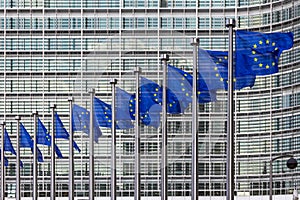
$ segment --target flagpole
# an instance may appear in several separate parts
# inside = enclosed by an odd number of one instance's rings
[[[116,116],[115,107],[115,93],[117,81],[116,79],[112,79],[111,78],[110,83],[112,86],[112,98],[111,109],[112,117],[111,138],[111,178],[111,200],[116,200],[116,127],[115,120]]]
[[[167,63],[169,60],[169,55],[167,54],[162,54],[161,56],[161,60],[163,63],[163,86],[162,113],[162,137],[161,158],[161,200],[167,200],[168,198],[168,161],[167,156],[168,158],[167,145],[168,140],[167,135],[167,85]]]
[[[140,183],[141,185],[140,164],[140,113],[139,92],[139,87],[140,82],[139,78],[140,68],[138,67],[136,67],[135,72],[134,70],[136,81],[136,86],[135,90],[136,92],[135,103],[136,101],[135,108],[135,189],[134,194],[135,200],[140,200],[141,198],[141,194],[140,187],[141,189]]]
[[[235,20],[233,19],[227,19],[226,21],[226,25],[229,29],[229,41],[228,62],[228,84],[227,105],[227,164],[226,168],[227,174],[227,181],[226,186],[227,184],[226,193],[226,200],[234,200],[234,153],[235,155],[234,148],[234,118],[233,120],[234,113],[233,88],[233,55],[233,29],[235,26]]]
[[[38,112],[36,111],[33,112],[34,122],[34,129],[33,146],[33,200],[37,200],[38,198],[38,188],[37,181],[38,183],[37,176],[37,170],[38,172],[37,165],[37,124]]]
[[[192,91],[193,89],[192,98],[192,175],[191,179],[192,184],[191,189],[191,199],[194,200],[198,200],[198,137],[198,111],[197,90],[198,70],[198,53],[199,39],[197,38],[192,38],[191,40],[191,44],[193,47],[193,86]]]
[[[1,126],[2,130],[1,139],[1,199],[4,200],[5,198],[5,187],[6,189],[5,184],[5,160],[4,156],[5,158],[4,144],[5,138],[4,140],[5,130],[5,123],[6,125],[5,121],[2,121]]]
[[[17,139],[16,154],[17,154],[16,157],[16,167],[17,165],[16,170],[16,200],[21,200],[20,187],[20,123],[21,117],[16,115],[15,120],[17,120],[17,134],[16,141]]]
[[[73,97],[69,97],[68,99],[69,105],[69,200],[74,200],[74,158],[73,141],[73,135],[74,137],[72,123],[73,103]]]
[[[95,189],[94,180],[94,101],[95,91],[94,89],[90,89],[89,91],[90,95],[90,122],[89,133],[90,131],[89,140],[89,200],[94,200],[94,187]]]
[[[55,175],[56,171],[55,173],[55,111],[56,105],[54,104],[53,103],[50,107],[52,111],[52,127],[51,148],[51,200],[55,200],[56,192]]]

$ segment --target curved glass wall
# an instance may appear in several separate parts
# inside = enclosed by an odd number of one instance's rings
[[[49,107],[52,103],[57,104],[57,112],[68,129],[68,97],[73,96],[76,104],[89,108],[89,96],[87,92],[89,88],[95,88],[97,97],[110,104],[111,94],[110,78],[117,78],[119,87],[133,94],[135,83],[133,72],[136,66],[142,67],[142,75],[158,83],[162,83],[161,53],[168,52],[170,56],[170,64],[192,72],[192,47],[189,40],[193,37],[199,37],[201,48],[213,50],[228,50],[228,31],[225,25],[225,18],[235,18],[237,23],[236,29],[265,32],[285,32],[292,31],[294,35],[294,47],[282,54],[280,61],[280,72],[276,74],[257,78],[254,87],[235,92],[235,179],[236,183],[235,188],[238,196],[246,196],[269,195],[269,162],[271,158],[285,153],[294,154],[295,158],[299,158],[300,140],[300,92],[299,88],[300,72],[300,47],[299,43],[300,31],[300,0],[199,0],[105,0],[101,1],[89,0],[52,1],[48,0],[0,0],[0,54],[0,119],[5,119],[8,131],[14,145],[16,144],[16,125],[15,116],[20,115],[24,125],[31,135],[33,130],[32,110],[38,110],[40,118],[51,131],[51,111]],[[218,101],[200,105],[199,115],[199,195],[224,197],[226,193],[226,93],[222,90],[218,94]],[[190,196],[191,184],[191,107],[183,115],[170,115],[168,119],[168,128],[169,196]],[[160,197],[160,153],[161,129],[147,126],[141,126],[142,196],[149,197]],[[118,196],[134,196],[134,130],[117,130],[117,186]],[[110,197],[110,128],[101,128],[103,135],[95,146],[95,196],[100,197]],[[88,136],[76,131],[75,139],[82,151],[75,153],[75,197],[88,197],[89,187]],[[299,169],[290,170],[285,167],[286,159],[278,159],[273,164],[273,195],[288,195],[300,186]],[[57,195],[65,198],[68,194],[68,141],[57,139],[57,143],[66,158],[57,160]],[[40,146],[46,161],[39,164],[39,197],[50,196],[50,147]],[[21,186],[23,197],[30,197],[32,193],[32,156],[30,150],[21,148],[21,156],[23,163]],[[10,163],[6,170],[6,188],[7,196],[15,196],[15,156],[6,153]]]

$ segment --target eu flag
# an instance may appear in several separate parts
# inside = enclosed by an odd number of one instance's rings
[[[51,146],[51,137],[43,123],[42,123],[40,119],[38,119],[37,130],[37,144],[43,144],[41,145]],[[60,150],[55,143],[55,151],[57,155],[59,158],[63,158],[62,154]]]
[[[148,79],[141,77],[141,84],[139,88],[140,112],[140,117],[142,124],[149,126],[159,127],[160,123],[160,113],[162,109],[161,107],[162,103],[162,88],[156,83]],[[169,89],[167,89],[167,108],[168,112],[174,114],[181,113],[180,103],[173,92]],[[136,101],[135,94],[133,94],[130,100],[129,109],[132,119],[135,119],[135,105]]]
[[[20,147],[26,148],[30,148],[33,153],[33,148],[34,143],[29,134],[21,122],[20,125]],[[37,155],[39,163],[40,162],[44,162],[42,154],[38,147],[37,148],[36,146],[37,150],[38,155]]]
[[[126,129],[133,128],[132,120],[129,109],[130,100],[132,96],[133,95],[129,93],[122,89],[118,87],[116,89],[116,120],[117,128],[122,129]]]
[[[217,77],[218,76],[221,82],[223,82],[226,90],[228,89],[228,52],[224,51],[207,51],[216,65],[214,70],[218,73]],[[235,67],[234,82],[234,88],[238,90],[239,90],[246,87],[251,87],[254,85],[256,76],[253,72],[243,65],[238,65]]]
[[[98,98],[94,97],[94,107],[95,115],[97,119],[98,123],[100,127],[104,127],[111,128],[112,124],[111,118],[112,119],[111,105],[108,104]]]
[[[168,64],[167,84],[169,89],[174,93],[178,100],[183,111],[187,108],[192,101],[192,79],[193,79],[192,75],[176,67],[169,65]]]
[[[9,163],[7,157],[4,156],[4,166],[7,167],[8,167]],[[0,162],[1,160],[1,155],[0,157]],[[1,154],[1,150],[0,148],[0,152]]]
[[[69,135],[68,131],[65,128],[58,114],[56,112],[55,115],[55,137],[58,138],[64,139],[68,140],[70,136]],[[75,149],[80,153],[81,151],[79,147],[75,141],[73,141],[73,145],[74,149]]]
[[[4,151],[6,151],[10,152],[15,155],[16,155],[16,153],[13,147],[12,143],[8,134],[7,130],[5,128],[4,133]]]
[[[73,130],[76,131],[81,131],[89,135],[90,131],[89,132],[90,120],[90,112],[86,109],[78,105],[74,104],[73,107],[72,118],[72,122]],[[94,139],[96,143],[98,143],[98,139],[102,134],[98,123],[96,119],[96,117],[94,117]]]
[[[190,74],[176,67],[169,65],[168,66],[168,89],[170,89],[176,96],[181,106],[182,111],[184,111],[192,101],[192,94],[193,76]],[[205,103],[209,102],[217,100],[216,99],[216,94],[215,90],[210,91],[204,81],[200,73],[197,75],[199,76],[197,86],[197,98],[199,103]]]
[[[236,68],[241,67],[245,67],[250,70],[256,75],[266,75],[273,74],[278,72],[278,66],[279,58],[283,50],[290,49],[293,45],[293,33],[290,32],[286,33],[279,33],[281,32],[273,33],[267,33],[244,31],[240,30],[236,32]]]

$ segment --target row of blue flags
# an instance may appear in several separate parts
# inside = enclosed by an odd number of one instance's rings
[[[40,119],[38,119],[37,128],[37,144],[45,145],[47,146],[51,146],[51,136],[46,128]],[[20,123],[20,148],[30,148],[33,154],[34,148],[34,142],[30,135],[22,123]],[[69,138],[69,134],[65,128],[58,114],[56,112],[55,115],[55,138],[59,138],[68,140]],[[4,151],[12,153],[14,155],[16,155],[16,151],[13,147],[11,140],[8,133],[6,129],[5,128],[4,141]],[[37,154],[38,162],[44,162],[43,156],[42,153],[38,147],[37,148]],[[58,146],[56,144],[55,147],[55,151],[58,158],[63,158],[63,156]],[[73,148],[79,152],[81,151],[79,147],[75,141],[73,141]],[[5,160],[5,166],[8,166],[8,161],[6,157]],[[21,161],[21,166],[22,168],[23,164]]]
[[[239,90],[248,87],[253,87],[256,77],[273,74],[278,72],[278,68],[279,58],[283,50],[290,49],[293,45],[293,33],[266,33],[243,31],[236,31],[236,48],[234,54],[234,89]],[[197,95],[199,103],[204,103],[216,101],[216,94],[217,90],[227,90],[228,86],[228,52],[222,51],[207,51],[199,48],[198,53],[198,66]],[[174,66],[168,65],[167,84],[167,112],[171,114],[182,114],[192,101],[193,76],[189,73]],[[139,92],[140,115],[141,123],[147,126],[159,127],[160,123],[160,113],[162,109],[162,94],[163,88],[155,82],[144,77],[141,77]],[[135,116],[136,94],[132,94],[118,87],[116,89],[116,129],[126,129],[133,128],[132,120],[135,120]],[[94,100],[94,139],[97,143],[99,138],[102,134],[99,127],[111,128],[112,123],[112,109],[111,105],[95,97]],[[73,131],[80,131],[89,134],[90,120],[90,113],[86,108],[73,104],[72,123]],[[51,137],[42,122],[38,119],[37,136],[38,138],[37,143],[42,145],[51,146]],[[56,112],[55,119],[56,138],[67,139],[70,136]],[[20,127],[21,137],[21,147],[30,148],[33,152],[33,141],[25,128],[21,123]],[[13,148],[7,132],[5,132],[5,147],[4,151],[8,151],[15,155],[17,155]],[[58,157],[62,158],[63,156],[59,148],[55,145],[55,150]],[[41,152],[38,148],[38,161],[43,163],[43,157]],[[73,140],[73,147],[80,152],[78,145]]]
[[[235,68],[234,77],[234,89],[239,90],[248,87],[253,87],[255,82],[256,76],[268,75],[278,72],[278,64],[280,55],[283,50],[290,49],[293,45],[293,33],[264,33],[244,31],[236,31],[236,48],[234,54],[234,64]],[[197,95],[199,103],[204,103],[216,101],[216,94],[217,90],[227,90],[228,86],[228,52],[218,51],[207,51],[199,48],[198,53],[198,66]],[[171,114],[176,114],[183,113],[192,101],[192,89],[193,79],[192,75],[174,66],[168,65],[167,96],[167,112]],[[160,116],[162,101],[162,87],[156,83],[141,76],[141,85],[139,89],[140,116],[142,124],[150,126],[158,127],[160,123]],[[117,87],[116,98],[117,98],[116,109],[116,117],[117,129],[123,129],[132,128],[131,120],[135,120],[135,104],[136,94],[131,94]],[[111,107],[112,106],[95,97],[94,110],[99,126],[104,127],[111,127]]]

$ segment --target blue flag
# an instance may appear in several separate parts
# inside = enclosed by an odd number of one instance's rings
[[[116,123],[118,128],[121,129],[126,129],[133,128],[132,119],[131,117],[129,108],[130,100],[132,96],[132,94],[130,94],[124,90],[123,90],[118,87],[116,89]]]
[[[8,167],[9,163],[7,157],[4,156],[4,166],[7,167]],[[0,157],[0,162],[1,160],[1,155]],[[0,148],[0,152],[1,154],[1,150]]]
[[[58,114],[56,112],[55,115],[55,137],[58,138],[64,139],[68,140],[69,138],[69,134],[67,130],[65,128]],[[73,139],[73,145],[74,149],[75,149],[80,153],[81,151],[79,147],[75,141]]]
[[[150,126],[159,127],[160,123],[160,114],[162,109],[161,104],[162,106],[163,92],[163,88],[153,81],[143,77],[141,77],[141,84],[139,88],[140,92],[140,118],[143,124]],[[167,87],[167,95],[166,99],[167,103],[167,112],[171,114],[178,114],[183,112],[179,101],[175,94]],[[131,96],[130,105],[130,112],[133,119],[135,118],[135,94]]]
[[[8,134],[7,130],[5,128],[4,133],[4,151],[6,151],[10,152],[15,155],[16,155],[16,153],[12,145],[12,143]]]
[[[104,127],[111,128],[112,124],[111,122],[112,116],[111,105],[110,105],[95,97],[94,98],[94,107],[95,115],[97,119],[98,123],[100,127]]]
[[[33,147],[34,143],[29,134],[21,122],[20,125],[20,147],[26,148],[30,148],[33,153]],[[37,146],[37,151],[38,155],[37,155],[39,163],[40,162],[44,162],[42,154],[38,147]]]
[[[116,128],[119,129],[126,129],[134,127],[131,121],[132,119],[129,110],[129,104],[130,98],[132,95],[121,89],[117,87],[116,96]],[[94,107],[96,118],[97,116],[98,123],[100,127],[104,127],[111,128],[112,124],[112,110],[111,105],[106,103],[99,99],[95,97],[94,100]]]
[[[5,128],[4,139],[4,151],[6,151],[10,152],[15,155],[17,155],[14,149],[10,138],[6,129]],[[20,163],[20,165],[23,169],[23,164],[21,160]]]
[[[73,131],[81,131],[89,135],[90,117],[90,112],[86,109],[82,107],[75,104],[73,106],[72,121]],[[97,122],[96,117],[94,117],[94,139],[97,144],[98,142],[98,138],[102,135],[101,131],[99,127],[98,120]]]
[[[38,119],[37,132],[37,144],[45,145],[47,146],[51,146],[51,137],[44,125],[41,121],[42,120]],[[55,143],[55,151],[57,155],[59,158],[63,158],[62,154],[60,150]]]
[[[168,71],[167,78],[168,76],[167,82],[168,88],[174,93],[178,100],[181,106],[181,109],[184,110],[188,107],[191,102],[192,104],[192,82],[193,76],[188,73],[180,69],[170,65],[168,65]]]
[[[5,162],[4,164],[6,168],[9,164],[8,160],[5,156],[4,158]]]
[[[224,83],[224,86],[227,91],[228,87],[228,52],[222,51],[207,51],[216,65],[215,70],[217,74],[219,72],[218,76],[220,80]],[[253,74],[252,70],[250,70],[246,67],[242,65],[238,65],[235,67],[234,84],[234,88],[238,90],[239,90],[246,87],[251,87],[254,85],[256,76]]]
[[[286,33],[265,33],[245,31],[240,30],[236,32],[236,68],[243,67],[247,69],[252,71],[254,75],[266,75],[273,74],[278,72],[278,66],[279,58],[283,50],[291,49],[293,45],[293,33],[290,32]]]
[[[190,74],[180,69],[170,65],[168,65],[168,88],[175,94],[179,101],[181,106],[181,109],[184,111],[192,101],[192,94],[193,76]],[[199,74],[200,78],[198,79],[197,88],[197,94],[198,102],[201,103],[205,103],[209,102],[217,100],[216,99],[216,95],[215,91],[209,91],[205,83],[201,77],[201,74]]]
[[[198,82],[199,87],[201,87],[197,90],[204,91],[215,91],[219,89],[224,89],[224,85],[223,81],[220,80],[219,73],[216,69],[216,65],[214,61],[212,60],[210,55],[204,50],[200,48],[198,50],[198,68],[199,78],[200,82]]]

